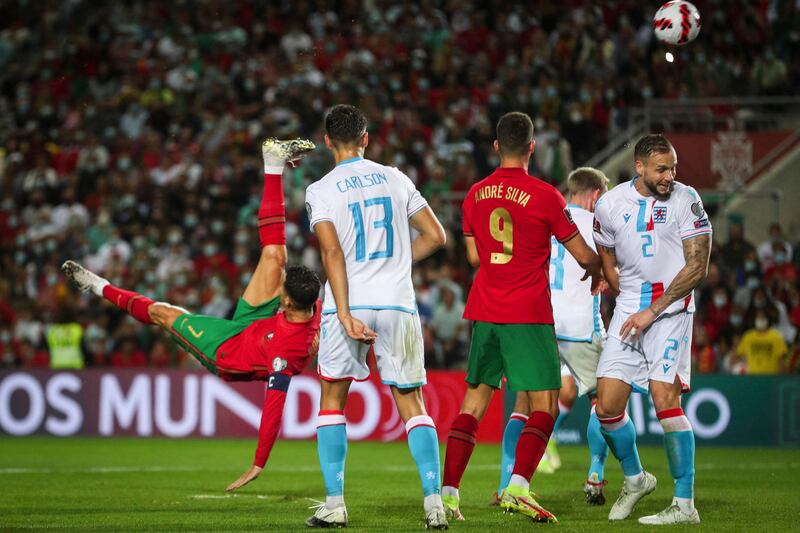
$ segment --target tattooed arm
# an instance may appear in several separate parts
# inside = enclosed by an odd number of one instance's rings
[[[611,288],[615,295],[619,295],[619,272],[617,266],[617,260],[614,248],[603,246],[596,243],[595,244],[602,263],[602,267],[606,282]]]
[[[683,251],[686,264],[678,273],[662,296],[650,305],[656,316],[660,315],[669,305],[689,295],[705,278],[708,270],[711,241],[711,235],[703,235],[683,240]]]
[[[683,249],[685,260],[685,265],[678,273],[662,296],[657,299],[651,306],[644,310],[630,316],[623,325],[620,331],[620,336],[624,341],[634,327],[637,335],[645,329],[671,304],[687,296],[700,284],[707,274],[710,253],[711,235],[706,234],[691,238],[683,241]]]

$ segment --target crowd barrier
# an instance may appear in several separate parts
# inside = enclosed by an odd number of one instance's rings
[[[207,372],[144,370],[84,370],[80,371],[0,371],[0,433],[6,435],[45,435],[62,436],[85,435],[108,436],[223,437],[256,437],[265,391],[265,382],[228,383]],[[366,381],[353,383],[346,412],[348,437],[353,440],[392,440],[405,438],[405,428],[394,406],[390,389],[374,377]],[[281,435],[284,439],[307,439],[316,437],[316,419],[320,395],[320,383],[316,375],[310,373],[293,377],[286,400]],[[464,372],[430,371],[425,392],[426,407],[439,429],[440,438],[444,438],[458,410],[465,389]],[[478,436],[483,442],[499,442],[502,438],[504,419],[502,396],[498,394],[490,407]]]
[[[213,437],[256,437],[265,390],[264,382],[228,383],[206,372],[147,370],[85,370],[81,371],[0,371],[0,434],[17,436],[32,435],[71,436],[75,435],[114,436]],[[691,392],[683,397],[683,407],[694,428],[697,444],[800,447],[800,377],[694,376]],[[389,388],[374,378],[353,384],[346,414],[348,436],[353,440],[394,440],[404,438],[404,426],[394,407]],[[317,377],[311,373],[293,377],[286,402],[281,434],[284,439],[314,439],[320,387]],[[462,399],[465,388],[463,371],[428,371],[428,384],[424,389],[427,409],[437,425],[440,439],[444,440]],[[641,444],[661,444],[662,430],[648,397],[634,393],[628,408]],[[513,404],[513,395],[507,395],[505,407],[501,393],[496,395],[481,425],[478,437],[481,442],[501,442],[505,418]],[[584,442],[589,409],[586,398],[579,398],[557,436],[562,444]]]

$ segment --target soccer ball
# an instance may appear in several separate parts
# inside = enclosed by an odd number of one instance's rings
[[[699,10],[692,3],[685,1],[671,1],[662,5],[655,14],[653,21],[653,25],[656,37],[663,43],[674,45],[684,45],[693,41],[699,33],[701,26]]]

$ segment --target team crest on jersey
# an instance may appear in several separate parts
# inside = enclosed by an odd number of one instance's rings
[[[570,211],[569,208],[564,208],[564,212],[567,219],[570,224],[574,224],[574,220]]]
[[[274,336],[274,332],[269,332],[265,337],[267,341],[271,341]]]
[[[657,206],[653,208],[653,223],[665,223],[667,219],[667,206]]]
[[[279,357],[274,358],[272,364],[273,371],[278,372],[282,371],[286,368],[288,364],[286,360]]]

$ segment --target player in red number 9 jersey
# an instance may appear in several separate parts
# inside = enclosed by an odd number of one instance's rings
[[[553,187],[529,175],[526,169],[534,147],[532,122],[526,114],[515,112],[504,115],[498,123],[495,149],[500,155],[501,166],[487,178],[472,186],[463,204],[463,225],[469,262],[479,269],[469,294],[464,316],[474,321],[466,381],[468,386],[459,414],[454,421],[448,438],[442,496],[447,513],[454,519],[463,518],[459,508],[459,484],[474,447],[479,421],[485,413],[494,391],[499,388],[504,375],[513,391],[525,391],[532,411],[517,445],[513,476],[501,499],[501,507],[529,516],[537,521],[555,522],[555,517],[536,503],[529,493],[529,481],[543,454],[558,412],[557,401],[561,380],[549,285],[549,270],[552,235],[561,242],[593,279],[592,289],[596,290],[600,282],[600,260],[580,234],[560,193]]]
[[[141,322],[156,325],[168,331],[173,339],[212,372],[227,381],[267,381],[267,387],[254,463],[241,477],[227,487],[230,492],[257,478],[266,462],[280,429],[286,395],[292,376],[303,371],[317,351],[321,316],[320,281],[314,272],[303,266],[286,268],[285,219],[282,180],[283,164],[297,160],[314,148],[314,144],[306,140],[284,141],[269,139],[262,146],[265,167],[263,199],[257,215],[262,252],[254,273],[237,306],[232,320],[192,314],[176,306],[152,300],[142,295],[113,286],[109,282],[73,261],[64,262],[62,269],[68,279],[81,291],[103,297]]]

